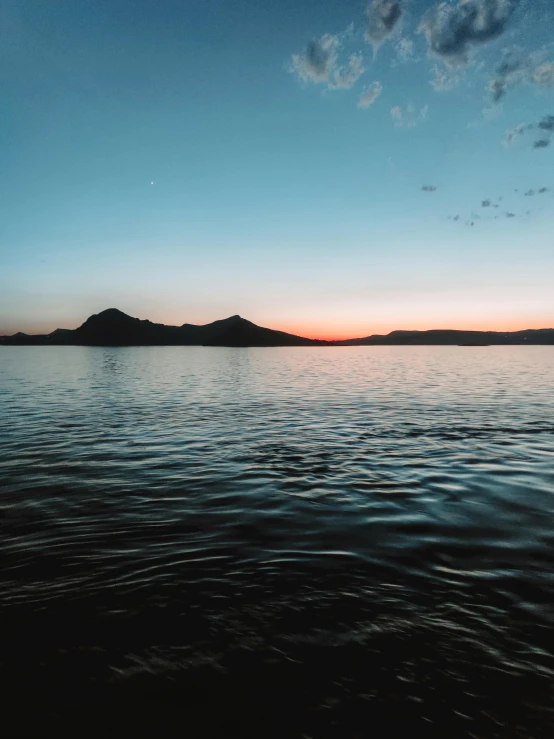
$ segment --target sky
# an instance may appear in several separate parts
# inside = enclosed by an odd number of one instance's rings
[[[268,327],[316,338],[350,338],[399,329],[453,328],[511,330],[554,326],[554,4],[549,0],[373,0],[369,3],[337,0],[0,0],[0,333],[46,333],[58,327],[75,328],[90,315],[112,306],[138,317],[169,324],[204,323],[236,314]]]

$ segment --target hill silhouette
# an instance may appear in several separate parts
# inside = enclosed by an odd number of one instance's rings
[[[2,343],[10,345],[54,345],[67,344],[96,346],[163,346],[172,345],[179,346],[194,345],[217,346],[312,346],[326,343],[258,326],[251,322],[237,315],[204,325],[184,324],[180,326],[170,326],[132,317],[115,308],[111,308],[91,316],[76,330],[58,329],[47,335],[30,335],[19,333],[9,337],[2,337]]]
[[[335,343],[352,346],[377,345],[482,345],[554,345],[554,329],[548,328],[546,329],[533,329],[511,332],[448,330],[407,331],[400,330],[394,331],[386,335],[373,335],[363,338],[354,339]]]
[[[311,339],[259,326],[237,315],[204,325],[184,324],[180,326],[170,326],[132,317],[115,308],[111,308],[91,316],[75,330],[59,328],[47,335],[30,335],[19,332],[9,337],[0,337],[0,345],[74,345],[97,346],[190,346],[194,345],[239,347],[272,346],[352,346],[381,345],[554,345],[554,328],[507,332],[444,330],[414,331],[394,331],[386,335],[375,335],[343,341],[324,341]]]

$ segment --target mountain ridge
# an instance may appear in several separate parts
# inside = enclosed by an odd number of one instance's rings
[[[278,346],[368,346],[391,345],[554,345],[554,328],[532,329],[510,332],[481,331],[448,329],[414,330],[397,330],[384,335],[375,334],[364,337],[337,341],[311,339],[280,331],[259,326],[237,314],[202,325],[184,323],[179,326],[166,325],[130,316],[116,308],[110,308],[88,317],[76,330],[58,328],[49,334],[31,335],[19,332],[11,336],[0,337],[0,345],[69,345],[102,346],[225,346],[233,347]]]
[[[338,343],[351,346],[376,345],[465,345],[469,344],[490,345],[549,345],[554,344],[554,328],[544,328],[542,329],[528,329],[510,332],[505,332],[449,329],[411,330],[397,330],[385,335],[376,334],[361,338],[347,340]]]
[[[49,334],[40,335],[16,334],[6,337],[0,337],[0,343],[6,345],[73,345],[96,346],[184,346],[190,345],[217,346],[316,346],[328,343],[262,327],[237,315],[202,325],[184,323],[180,326],[166,325],[130,316],[115,308],[110,308],[95,314],[91,315],[76,329],[57,329]]]

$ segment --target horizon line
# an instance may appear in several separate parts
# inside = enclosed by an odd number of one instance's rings
[[[459,332],[464,333],[483,333],[506,334],[536,331],[554,331],[553,327],[540,326],[536,328],[532,327],[504,329],[500,330],[496,329],[456,328],[449,327],[433,328],[410,328],[394,329],[385,333],[370,333],[344,338],[324,338],[320,336],[304,336],[282,328],[272,328],[268,326],[263,327],[278,332],[291,334],[300,338],[316,341],[335,342],[341,342],[354,341],[372,337],[389,336],[395,333]],[[180,328],[187,325],[192,326],[207,326],[218,321],[227,321],[233,318],[240,318],[261,327],[261,325],[236,313],[222,319],[216,319],[207,323],[190,323],[186,322],[178,324],[157,322],[146,318],[138,318],[117,308],[108,308],[90,314],[79,324],[74,328],[57,327],[51,331],[43,333],[30,333],[26,331],[17,331],[12,334],[4,333],[0,334],[0,338],[10,338],[19,334],[29,336],[46,337],[57,331],[74,331],[84,324],[87,320],[93,316],[112,311],[140,321],[148,321],[153,324]]]

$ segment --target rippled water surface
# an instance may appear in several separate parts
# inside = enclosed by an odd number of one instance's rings
[[[164,348],[0,347],[0,449],[2,677],[8,683],[3,724],[22,735],[310,737],[381,737],[413,735],[435,737],[554,737],[554,575],[554,347]]]

